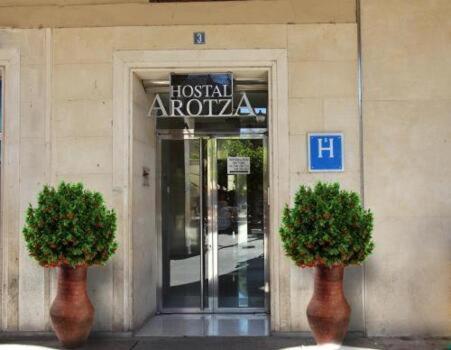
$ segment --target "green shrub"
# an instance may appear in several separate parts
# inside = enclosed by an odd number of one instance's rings
[[[30,204],[26,214],[26,222],[23,232],[29,253],[34,258],[44,267],[53,267],[65,264],[75,267],[81,265],[103,264],[113,255],[117,248],[115,240],[116,220],[115,212],[106,208],[101,193],[86,190],[81,183],[73,184],[62,182],[57,189],[46,185],[39,194],[37,207],[33,208]]]
[[[282,224],[280,232],[286,254],[300,267],[309,267],[322,264],[327,266],[357,264],[361,263],[372,251],[374,247],[371,236],[373,225],[373,217],[371,211],[363,209],[358,195],[354,192],[340,190],[339,183],[329,184],[319,182],[313,189],[302,185],[295,195],[293,208],[285,207],[282,218]]]

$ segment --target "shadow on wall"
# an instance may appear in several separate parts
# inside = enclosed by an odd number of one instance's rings
[[[112,311],[112,276],[109,265],[113,262],[109,262],[106,266],[90,266],[88,270],[88,293],[92,303],[95,308],[95,313],[93,329],[95,331],[100,331],[109,330],[111,329]]]

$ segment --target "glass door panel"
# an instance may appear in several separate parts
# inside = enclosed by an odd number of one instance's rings
[[[203,307],[201,290],[204,286],[203,275],[205,277],[203,259],[204,259],[202,230],[203,224],[202,211],[203,199],[202,152],[200,139],[187,139],[183,140],[163,139],[161,143],[161,196],[163,267],[162,285],[163,309],[169,309],[186,308],[199,309]]]
[[[217,269],[217,305],[218,309],[265,308],[265,269],[264,246],[265,213],[264,196],[264,172],[265,168],[263,139],[217,139],[217,183],[217,245],[216,249]]]

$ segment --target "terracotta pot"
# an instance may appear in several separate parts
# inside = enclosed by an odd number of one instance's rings
[[[94,309],[89,299],[87,292],[87,266],[81,266],[74,268],[67,266],[58,267],[58,285],[57,294],[50,309],[50,315],[54,331],[62,345],[67,348],[75,348],[84,344],[89,336],[92,326],[94,318]]]
[[[343,284],[344,266],[334,266],[330,268],[321,265],[315,268],[315,272],[314,293],[307,308],[307,318],[317,344],[326,344],[328,343],[341,344],[348,329],[351,308],[345,298],[343,290]]]

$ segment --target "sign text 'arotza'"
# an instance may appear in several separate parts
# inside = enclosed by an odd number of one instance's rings
[[[173,73],[170,77],[170,83],[169,100],[162,98],[161,94],[156,94],[150,109],[148,115],[155,115],[158,117],[188,117],[186,116],[207,117],[256,116],[255,112],[245,92],[243,92],[239,98],[238,105],[234,109],[233,100],[234,96],[233,85],[233,73],[207,73],[185,74],[177,74]]]

